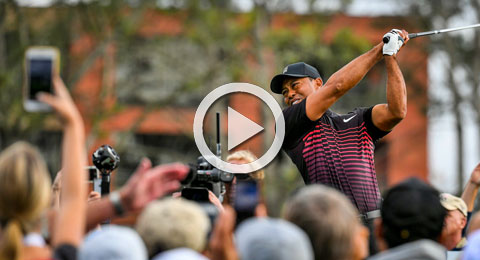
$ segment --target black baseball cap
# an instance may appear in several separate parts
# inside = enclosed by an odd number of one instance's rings
[[[442,231],[444,221],[447,211],[442,205],[440,201],[439,192],[428,184],[416,178],[410,178],[398,184],[390,189],[385,196],[381,208],[381,214],[383,223],[384,237],[387,243],[390,248],[421,239],[428,239],[437,241]]]
[[[282,88],[283,82],[286,77],[295,77],[299,78],[308,77],[315,79],[320,77],[318,70],[314,67],[304,62],[299,62],[288,65],[284,68],[283,73],[275,76],[273,78],[270,85],[272,92],[279,94],[283,93],[282,92]]]

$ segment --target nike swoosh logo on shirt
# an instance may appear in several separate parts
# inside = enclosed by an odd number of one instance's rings
[[[348,122],[356,116],[357,115],[354,115],[349,118],[345,119],[343,119],[344,124],[345,123],[347,123]]]

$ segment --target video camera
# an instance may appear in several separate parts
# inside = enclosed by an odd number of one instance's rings
[[[182,191],[182,197],[193,200],[198,201],[208,201],[208,190],[212,191],[217,197],[222,198],[225,191],[224,183],[229,183],[233,181],[234,175],[230,173],[222,171],[216,168],[212,165],[201,155],[197,160],[197,165],[190,165],[190,170],[187,176],[181,183],[186,186]]]
[[[101,145],[92,155],[92,159],[94,166],[88,166],[89,174],[89,181],[93,182],[93,190],[100,193],[102,196],[110,193],[110,184],[111,180],[110,176],[111,172],[117,168],[120,161],[120,158],[116,152],[111,146],[107,145]]]
[[[216,168],[208,162],[206,158],[200,155],[197,160],[197,164],[190,165],[190,171],[185,179],[181,182],[184,187],[181,192],[184,198],[196,201],[205,202],[209,202],[208,194],[208,190],[212,191],[222,202],[225,192],[225,183],[229,183],[233,181],[234,177],[234,173],[225,172]],[[216,116],[216,122],[217,140],[216,149],[217,147],[216,156],[221,159],[220,127],[220,115],[217,111]]]

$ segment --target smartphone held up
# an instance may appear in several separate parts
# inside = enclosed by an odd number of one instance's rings
[[[257,207],[259,203],[259,196],[260,198],[258,187],[258,183],[253,180],[239,180],[236,184],[236,191],[234,197],[234,208],[237,213],[236,225],[238,225],[242,222],[247,219],[255,216],[255,212]]]
[[[24,109],[29,112],[44,112],[51,111],[51,107],[48,105],[38,100],[36,96],[40,92],[53,93],[53,79],[54,75],[59,73],[60,59],[60,55],[58,49],[54,47],[42,46],[35,46],[27,49],[24,62],[25,73],[24,78],[24,100],[23,98]]]

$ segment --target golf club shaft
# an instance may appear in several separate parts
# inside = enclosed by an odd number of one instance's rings
[[[442,33],[455,31],[467,29],[480,27],[480,24],[476,24],[472,25],[466,26],[447,29],[438,30],[415,33],[412,33],[408,35],[410,39],[412,39],[418,37],[427,36],[435,34],[439,34]]]

